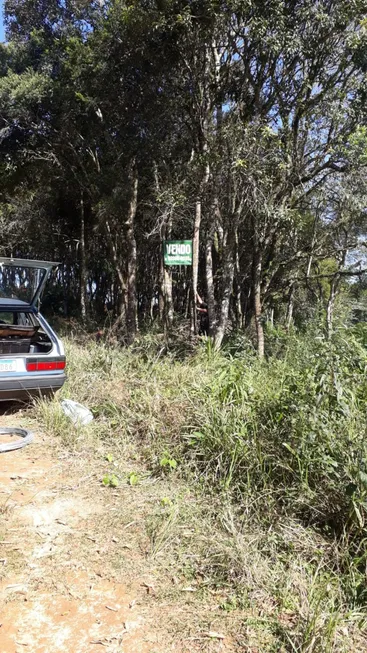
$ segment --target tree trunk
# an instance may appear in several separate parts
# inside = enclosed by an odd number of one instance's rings
[[[170,269],[164,268],[164,289],[165,311],[165,319],[167,328],[171,330],[173,323],[173,315],[174,313],[173,308],[172,285],[172,270]]]
[[[69,310],[70,288],[70,269],[68,264],[63,266],[63,312],[65,318],[69,318]]]
[[[202,203],[201,198],[197,198],[195,206],[195,214],[193,238],[193,250],[192,273],[192,314],[191,331],[193,334],[197,334],[197,319],[196,302],[198,282],[199,251],[200,231],[202,212]]]
[[[189,281],[185,289],[185,295],[184,297],[183,312],[186,320],[190,317],[191,307],[191,298],[192,286],[190,282],[191,281]]]
[[[239,252],[238,231],[236,234],[236,241],[235,264],[235,282],[234,286],[235,292],[235,305],[236,323],[236,327],[239,331],[243,326],[243,317],[241,296],[242,294],[241,273],[240,266]]]
[[[135,338],[137,330],[137,308],[136,285],[137,261],[137,248],[134,230],[137,207],[138,187],[138,175],[135,161],[132,166],[131,178],[132,184],[131,193],[126,224],[127,228],[126,234],[127,252],[127,311],[126,315],[127,337],[128,344],[131,344]]]
[[[339,259],[338,272],[335,274],[330,283],[330,291],[328,300],[327,304],[326,325],[327,338],[330,339],[332,334],[333,328],[333,318],[335,302],[337,295],[341,279],[340,271],[344,268],[345,263],[348,249],[347,250],[348,235],[349,234],[345,233],[345,248],[341,253],[341,258]]]
[[[219,348],[221,346],[227,325],[229,312],[231,294],[232,294],[235,265],[235,247],[236,241],[237,225],[231,225],[232,228],[228,231],[223,254],[224,259],[223,262],[222,289],[218,324],[214,339],[215,348]]]
[[[86,257],[85,238],[85,215],[84,194],[81,190],[80,203],[80,238],[79,243],[80,265],[80,308],[82,321],[85,325],[87,318],[87,302],[86,298],[87,282]]]
[[[253,286],[254,308],[255,323],[256,327],[258,356],[261,360],[264,356],[265,350],[264,332],[262,320],[262,309],[261,286],[261,276],[262,270],[261,255],[257,250],[254,257],[253,274]]]
[[[173,316],[174,312],[173,305],[172,282],[172,268],[164,266],[163,254],[163,250],[161,253],[161,292],[160,294],[162,298],[162,315],[160,306],[160,316],[165,323],[166,329],[171,329],[173,322]],[[169,240],[171,236],[172,219],[171,216],[161,230],[161,248],[162,250],[164,240]]]
[[[212,254],[215,223],[213,225],[208,232],[206,242],[206,278],[207,300],[209,323],[209,336],[214,337],[217,327],[217,318],[214,287],[213,262],[213,258]]]
[[[336,274],[332,279],[330,283],[330,291],[327,304],[326,319],[326,325],[327,339],[330,339],[332,334],[333,328],[333,318],[335,302],[337,295],[338,288],[340,280],[339,274]]]
[[[295,282],[294,282],[290,285],[290,289],[288,299],[286,318],[286,329],[288,333],[290,329],[293,322],[294,301],[295,289]]]
[[[253,303],[251,300],[252,291],[250,283],[245,290],[244,295],[244,299],[242,307],[243,321],[243,328],[246,328],[251,322],[253,311]]]
[[[120,288],[121,298],[121,305],[120,303],[121,311],[119,317],[121,321],[126,317],[127,309],[127,287],[124,273],[123,268],[120,262],[117,249],[116,243],[113,236],[110,225],[108,221],[106,221],[106,231],[111,251],[116,273]]]
[[[272,328],[274,327],[274,307],[270,308],[268,320],[269,323]]]
[[[165,317],[165,269],[164,262],[163,243],[166,237],[166,230],[164,224],[160,230],[160,241],[159,264],[158,295],[158,310],[159,322],[163,325]],[[160,186],[157,163],[153,160],[153,169],[155,190],[156,194],[156,198],[158,198],[160,194]]]
[[[164,320],[165,306],[165,302],[164,298],[165,292],[164,288],[165,286],[165,269],[163,255],[163,241],[164,239],[161,233],[160,246],[159,271],[159,287],[158,308],[159,320],[160,324],[163,324]]]

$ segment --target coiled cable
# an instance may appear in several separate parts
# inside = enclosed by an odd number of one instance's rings
[[[10,427],[8,428],[0,428],[0,435],[17,435],[21,439],[18,439],[13,442],[8,442],[0,445],[0,453],[17,450],[24,447],[32,442],[34,437],[33,433],[31,431],[20,428]]]

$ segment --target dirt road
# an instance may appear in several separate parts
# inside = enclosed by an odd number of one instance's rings
[[[149,552],[150,544],[146,526],[146,513],[159,503],[160,493],[168,490],[155,483],[151,487],[104,488],[101,483],[104,457],[88,446],[70,451],[48,436],[42,434],[26,412],[0,416],[0,425],[31,427],[35,434],[34,443],[24,449],[0,455],[0,653],[149,653],[236,650],[215,633],[217,614],[215,606],[203,606],[204,616],[200,615],[201,604],[184,581],[183,587],[171,571],[164,573]],[[214,630],[214,638],[207,637],[205,630]]]
[[[110,565],[103,563],[110,547],[125,546],[112,534],[102,537],[100,544],[98,530],[92,527],[106,508],[105,497],[98,501],[91,491],[94,481],[93,473],[83,479],[76,463],[60,451],[56,453],[49,439],[37,432],[33,444],[21,450],[4,454],[0,458],[0,647],[1,653],[93,653],[99,651],[140,653],[163,650],[156,628],[153,632],[146,614],[146,600],[150,585],[145,578],[130,580],[125,584],[118,582],[111,572]],[[1,417],[1,425],[19,425],[19,419],[13,416]]]

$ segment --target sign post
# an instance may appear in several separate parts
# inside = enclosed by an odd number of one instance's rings
[[[163,250],[164,264],[168,266],[181,266],[183,265],[188,266],[192,265],[192,240],[167,240],[163,242]]]

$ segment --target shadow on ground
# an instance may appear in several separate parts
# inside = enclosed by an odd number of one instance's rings
[[[25,403],[17,401],[7,402],[0,402],[0,416],[17,415],[21,412],[25,410],[30,408],[30,404]]]

